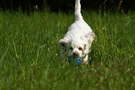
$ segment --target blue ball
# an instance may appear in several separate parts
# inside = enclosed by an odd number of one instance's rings
[[[73,61],[77,62],[76,63],[76,65],[80,65],[82,60],[82,57],[69,57],[69,58],[68,62],[71,63]]]

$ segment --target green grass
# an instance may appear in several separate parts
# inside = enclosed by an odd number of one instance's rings
[[[59,12],[60,13],[38,12],[34,12],[29,14],[25,14],[18,12],[0,12],[0,90],[3,89],[45,89],[72,90],[89,90],[93,89],[106,90],[110,89],[111,90],[118,90],[125,89],[123,90],[131,89],[131,90],[135,89],[135,28],[135,13],[131,12],[127,14],[122,14],[104,13],[104,14],[92,12],[85,12],[84,10],[83,15],[85,20],[91,27],[95,33],[96,37],[93,43],[92,48],[90,55],[91,59],[89,59],[89,65],[87,65],[76,67],[73,65],[68,64],[66,56],[63,60],[60,56],[60,49],[58,46],[58,42],[60,38],[62,38],[67,31],[67,29],[74,21],[74,14],[66,14]]]

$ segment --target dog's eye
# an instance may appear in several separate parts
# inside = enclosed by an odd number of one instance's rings
[[[73,47],[70,47],[70,50],[73,50]]]
[[[81,47],[77,48],[81,51],[83,50]]]

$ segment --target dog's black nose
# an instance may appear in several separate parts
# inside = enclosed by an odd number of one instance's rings
[[[73,53],[73,56],[79,56],[78,53]]]

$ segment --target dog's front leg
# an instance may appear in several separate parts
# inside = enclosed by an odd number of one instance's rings
[[[88,64],[88,55],[87,55],[83,58],[83,62],[86,64]]]

